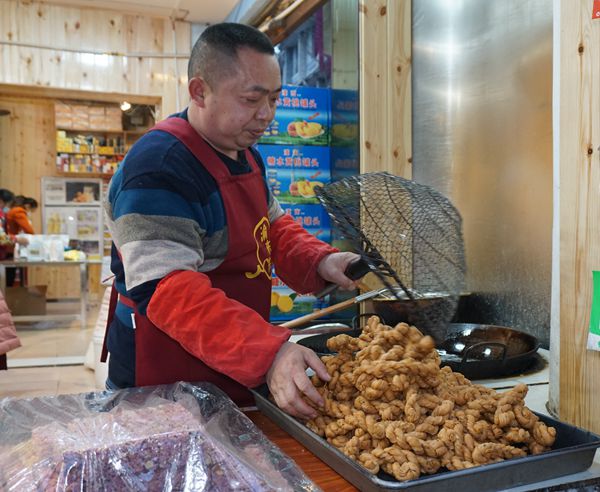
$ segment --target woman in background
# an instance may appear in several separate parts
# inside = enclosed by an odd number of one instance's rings
[[[9,236],[6,232],[6,215],[14,199],[14,194],[10,191],[6,189],[0,189],[0,261],[12,257],[14,249],[14,237]]]
[[[6,215],[6,232],[9,234],[16,235],[21,233],[34,234],[34,230],[30,218],[30,213],[36,210],[38,206],[37,200],[22,195],[18,195],[14,199],[12,206]]]
[[[27,244],[26,238],[19,238],[18,234],[35,234],[30,218],[30,214],[37,209],[38,205],[37,200],[21,195],[19,195],[14,198],[12,206],[6,215],[6,232],[9,237],[13,237],[20,244]],[[26,285],[26,272],[25,268],[7,268],[6,273],[6,286],[22,285]]]

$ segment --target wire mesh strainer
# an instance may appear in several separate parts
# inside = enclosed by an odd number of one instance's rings
[[[403,320],[412,323],[440,343],[445,339],[447,326],[456,311],[459,297],[465,286],[465,260],[461,216],[449,200],[431,187],[383,172],[378,172],[349,177],[315,189],[316,194],[344,237],[352,242],[357,251],[382,283],[388,288],[387,296],[398,302],[406,302],[410,317]],[[433,297],[437,302],[424,302]]]

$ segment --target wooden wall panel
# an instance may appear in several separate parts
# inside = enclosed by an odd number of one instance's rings
[[[600,187],[600,20],[592,20],[592,0],[577,2],[560,0],[554,14],[558,17],[554,36],[559,36],[559,47],[555,42],[555,55],[560,71],[554,82],[558,96],[555,100],[555,108],[559,115],[554,137],[557,141],[558,154],[555,159],[559,176],[559,204],[560,244],[555,246],[554,262],[559,262],[559,280],[560,298],[559,305],[553,305],[553,311],[560,309],[559,326],[553,326],[553,330],[559,330],[560,350],[559,415],[561,419],[600,433],[600,352],[586,350],[586,344],[592,296],[592,270],[600,270],[600,195],[598,191]]]
[[[411,69],[411,46],[412,42],[411,29],[411,0],[401,1],[393,0],[388,2],[388,47],[387,98],[389,102],[386,118],[387,122],[388,142],[385,155],[390,164],[386,169],[395,174],[408,178],[412,177],[412,127],[411,122],[412,118]]]
[[[55,175],[55,143],[54,104],[52,100],[40,98],[19,98],[0,95],[0,107],[10,110],[10,115],[0,118],[0,186],[9,189],[15,193],[33,197],[40,201],[41,177]],[[51,268],[29,268],[28,275],[30,285],[48,285],[48,298],[75,297],[79,296],[79,270],[73,267]],[[100,265],[89,265],[89,281],[90,301],[99,300],[100,290]],[[32,215],[32,221],[35,232],[42,233],[41,202],[39,207]]]
[[[146,55],[180,54],[188,56],[190,49],[191,30],[190,23],[161,18],[94,9],[57,6],[34,1],[0,0],[0,41],[6,44],[0,44],[0,83],[31,85],[104,92],[159,96],[163,98],[162,116],[184,109],[188,101],[186,68],[186,58],[158,58]],[[55,48],[67,48],[81,50],[75,52],[10,45],[11,42]],[[99,51],[107,54],[90,54],[84,50]],[[143,56],[120,56],[129,53]]]
[[[66,7],[32,1],[0,0],[0,43],[0,74],[0,84],[12,84],[10,95],[0,94],[0,107],[11,110],[11,116],[0,118],[0,185],[22,194],[39,198],[42,177],[55,175],[55,145],[53,97],[62,90],[64,99],[91,99],[87,94],[99,93],[104,101],[111,93],[157,97],[160,101],[157,119],[185,108],[187,104],[187,56],[190,50],[191,31],[189,23],[162,18],[95,9]],[[76,297],[79,292],[78,272],[73,267],[54,270],[32,268],[29,275],[30,283],[48,285],[48,297]],[[49,87],[47,98],[22,98],[12,89],[19,86]],[[99,266],[89,265],[90,301],[99,296]],[[41,207],[33,216],[34,230],[41,232]],[[179,54],[184,58],[146,56],[150,55]],[[78,51],[43,49],[38,46],[73,49]],[[86,50],[107,53],[103,54],[85,53]],[[33,46],[13,46],[11,42]],[[120,56],[128,53],[142,56]]]
[[[41,99],[29,99],[0,96],[0,107],[10,110],[10,115],[0,117],[0,187],[8,188],[15,193],[40,199],[41,177],[53,175],[55,171],[55,146],[54,105],[51,100]],[[32,216],[34,231],[42,233],[41,204]]]
[[[411,59],[411,0],[373,0],[359,2],[360,106],[361,172],[385,171],[411,178],[411,91],[410,87]]]
[[[360,135],[360,157],[361,173],[377,170],[384,170],[386,165],[384,159],[388,143],[388,136],[386,126],[387,105],[391,103],[387,98],[387,9],[388,0],[373,0],[359,2],[359,53]]]

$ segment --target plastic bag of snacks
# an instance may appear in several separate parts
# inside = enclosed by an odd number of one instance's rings
[[[295,464],[264,436],[224,393],[209,383],[178,383],[169,385],[30,399],[0,399],[0,490],[19,491],[70,491],[111,490],[134,491],[195,491],[318,490]]]

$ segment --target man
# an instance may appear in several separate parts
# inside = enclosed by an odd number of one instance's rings
[[[106,209],[113,242],[112,268],[120,298],[107,337],[110,354],[108,388],[165,383],[181,380],[210,381],[222,388],[239,404],[251,403],[247,389],[266,381],[279,407],[300,418],[312,418],[316,413],[303,397],[318,405],[324,403],[304,372],[309,366],[323,379],[329,379],[325,367],[313,352],[288,341],[290,331],[268,323],[272,262],[285,283],[302,293],[318,291],[328,281],[350,289],[355,284],[342,273],[356,255],[341,253],[307,233],[284,213],[266,186],[264,164],[253,146],[272,120],[281,87],[280,71],[270,40],[256,29],[244,25],[224,23],[207,27],[193,48],[188,67],[190,102],[186,110],[162,122],[133,146],[111,183]]]

